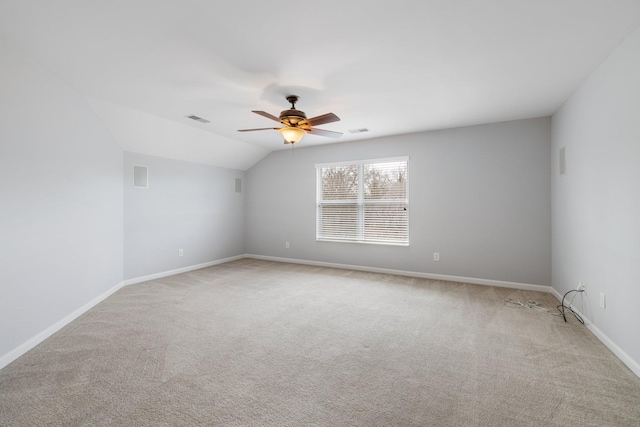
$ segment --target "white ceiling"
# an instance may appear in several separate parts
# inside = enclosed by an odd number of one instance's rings
[[[17,46],[87,98],[125,150],[246,170],[270,151],[286,148],[278,131],[238,133],[236,129],[278,126],[273,122],[250,111],[263,110],[275,115],[289,106],[284,97],[290,93],[301,96],[297,106],[311,117],[333,111],[343,120],[319,127],[346,133],[338,140],[309,135],[299,145],[305,146],[429,130],[551,115],[626,35],[640,23],[640,0],[399,0],[379,2],[339,0],[309,1],[113,0],[1,0],[0,5],[0,31]],[[212,122],[203,125],[184,117],[193,113]],[[368,133],[352,134],[347,130],[368,128]]]

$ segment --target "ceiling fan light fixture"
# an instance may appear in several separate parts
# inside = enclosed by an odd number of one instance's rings
[[[279,131],[287,142],[294,144],[298,142],[303,139],[306,134],[306,130],[296,127],[284,127],[279,129]]]

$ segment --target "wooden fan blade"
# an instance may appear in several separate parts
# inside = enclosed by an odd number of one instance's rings
[[[321,125],[338,121],[340,121],[339,117],[332,113],[328,113],[323,115],[314,117],[303,121],[302,122],[301,124],[307,124],[311,126]]]
[[[320,129],[316,128],[313,128],[307,132],[310,134],[313,134],[326,137],[337,138],[341,136],[342,134],[341,132],[337,132]]]
[[[257,114],[275,121],[280,122],[280,120],[279,118],[268,113],[263,111],[252,110],[252,112]]]
[[[240,132],[257,131],[266,130],[277,130],[281,128],[255,128],[253,129],[242,129],[237,131]]]

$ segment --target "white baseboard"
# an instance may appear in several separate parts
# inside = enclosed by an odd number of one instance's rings
[[[584,320],[584,325],[610,350],[637,376],[640,377],[640,364],[633,359],[616,344],[587,317],[578,309],[572,305],[571,308]],[[562,295],[554,288],[552,288],[552,294],[560,301],[562,301]]]
[[[244,258],[244,255],[227,258],[159,273],[141,277],[126,280],[119,283],[113,287],[90,301],[52,325],[9,352],[0,357],[0,370],[30,350],[74,320],[104,300],[123,287],[129,285],[182,273],[207,267],[231,261]]]
[[[134,278],[125,280],[123,283],[126,285],[136,284],[156,279],[175,275],[216,265],[240,259],[247,257],[244,255],[239,255],[231,257],[199,264],[181,268]]]
[[[74,320],[111,295],[120,289],[124,286],[124,282],[119,283],[74,311],[14,349],[0,358],[0,370],[36,346]]]
[[[515,289],[544,292],[550,293],[552,289],[551,286],[536,285],[530,284],[473,278],[434,274],[373,267],[324,262],[285,258],[247,254],[244,257],[249,258],[264,260],[326,267],[388,274],[437,280],[459,282],[482,285],[511,288]]]

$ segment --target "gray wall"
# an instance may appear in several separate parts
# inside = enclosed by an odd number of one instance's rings
[[[33,63],[0,35],[0,358],[122,281],[123,208],[122,195],[122,152],[84,99],[50,73]]]
[[[551,282],[550,118],[540,118],[354,142],[304,148],[304,140],[297,149],[273,152],[247,172],[247,254],[280,257],[482,279],[506,281],[549,286]],[[401,156],[409,155],[410,215],[410,247],[350,243],[316,242],[315,234],[316,163]],[[433,262],[433,252],[440,252],[441,261]],[[285,249],[285,241],[290,241],[290,249]]]
[[[240,193],[235,193],[235,178],[244,179],[244,172],[240,171],[125,152],[124,159],[124,270],[125,279],[137,278],[244,254],[245,227],[244,218],[245,203],[244,190]],[[149,188],[133,188],[133,165],[148,165],[149,179]],[[178,257],[178,248],[184,249],[184,256]]]
[[[579,307],[592,320],[593,324],[634,360],[637,367],[640,362],[640,340],[637,328],[640,323],[638,304],[640,300],[640,83],[640,29],[636,29],[601,65],[553,117],[552,123],[553,155],[552,203],[553,233],[553,287],[562,293],[575,288],[580,280],[587,282],[587,294],[575,299]],[[558,149],[566,146],[567,174],[560,177],[557,171]],[[602,291],[608,300],[606,309],[599,308],[599,295]]]

